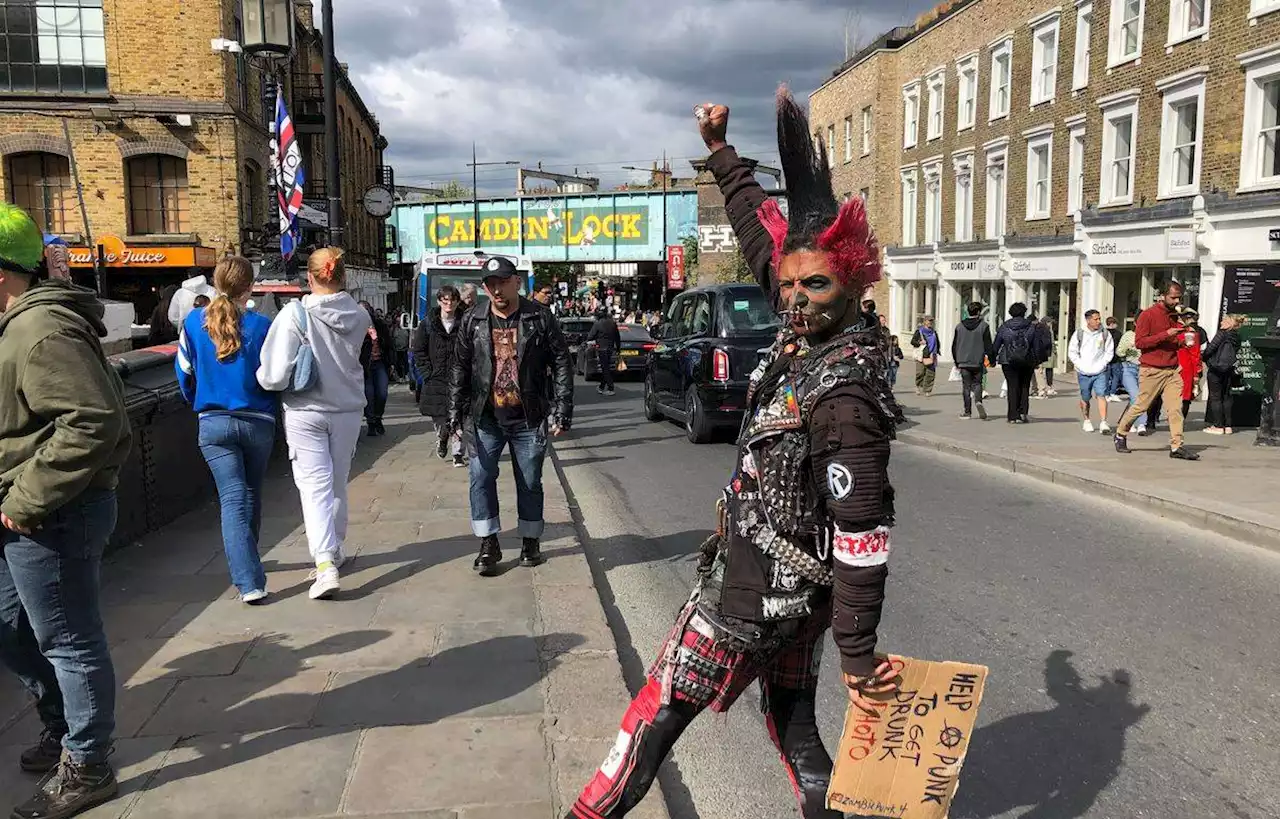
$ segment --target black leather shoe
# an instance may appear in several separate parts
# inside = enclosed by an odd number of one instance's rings
[[[524,567],[533,567],[538,565],[544,561],[540,552],[540,541],[535,538],[524,538],[520,558],[520,565]]]
[[[1200,460],[1200,456],[1196,453],[1190,451],[1181,447],[1170,451],[1170,458],[1174,459],[1190,461],[1196,461]]]
[[[501,560],[501,551],[497,535],[492,535],[484,538],[481,544],[480,551],[473,564],[473,569],[485,578],[494,575]]]
[[[29,800],[13,809],[10,819],[67,819],[92,807],[108,801],[115,797],[118,791],[118,784],[112,769],[107,763],[79,765],[64,757],[59,764],[41,781],[36,793]]]
[[[46,728],[42,732],[37,744],[21,753],[19,762],[21,770],[28,773],[44,774],[56,767],[62,757],[62,737]]]
[[[1127,437],[1116,433],[1113,437],[1114,446],[1117,452],[1123,454],[1130,454],[1131,450],[1128,448],[1127,441]]]

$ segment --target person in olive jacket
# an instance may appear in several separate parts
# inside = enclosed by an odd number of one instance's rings
[[[108,759],[114,745],[116,679],[100,613],[99,574],[103,553],[117,522],[117,477],[130,452],[131,430],[120,379],[106,358],[100,340],[105,335],[104,308],[93,292],[63,280],[39,280],[44,238],[32,219],[18,207],[0,204],[0,516],[3,558],[0,563],[0,655],[36,700],[36,711],[44,727],[39,742],[19,757],[24,771],[47,774],[32,798],[12,811],[20,819],[70,816],[114,797],[119,787]]]

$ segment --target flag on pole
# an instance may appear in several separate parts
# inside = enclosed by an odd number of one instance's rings
[[[276,111],[271,143],[271,163],[279,213],[281,254],[286,261],[292,256],[300,241],[297,218],[303,203],[303,188],[305,176],[300,149],[297,142],[294,127],[285,105],[283,83],[277,89]]]

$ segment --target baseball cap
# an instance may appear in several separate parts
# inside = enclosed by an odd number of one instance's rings
[[[496,256],[488,259],[484,265],[483,272],[484,278],[496,277],[507,278],[520,275],[516,265],[509,259],[504,257]]]

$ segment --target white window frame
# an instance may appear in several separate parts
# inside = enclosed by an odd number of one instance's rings
[[[985,199],[985,230],[984,235],[987,240],[994,240],[1003,237],[1007,231],[1008,217],[1007,207],[1008,189],[1008,149],[1009,141],[1006,136],[984,145],[985,158],[984,175]],[[1000,182],[998,198],[992,180],[996,173]]]
[[[868,156],[871,152],[872,126],[872,107],[868,106],[862,109],[862,156]]]
[[[1156,82],[1157,89],[1163,94],[1162,109],[1162,121],[1158,199],[1191,196],[1199,193],[1204,149],[1203,130],[1205,115],[1205,84],[1208,67],[1199,67]],[[1176,157],[1177,121],[1178,108],[1189,103],[1195,103],[1197,112],[1192,178],[1189,184],[1179,186],[1176,179],[1177,167]]]
[[[870,187],[864,187],[859,190],[858,195],[862,199],[864,206],[864,208],[869,205],[870,191]]]
[[[942,180],[942,161],[940,156],[922,164],[925,200],[924,205],[924,228],[923,245],[932,245],[943,241],[942,225],[943,203]]]
[[[834,124],[829,124],[826,129],[826,145],[828,165],[829,168],[835,166],[835,150],[834,146],[835,134],[835,128]]]
[[[1250,8],[1248,16],[1250,26],[1256,26],[1258,23],[1258,18],[1271,13],[1280,12],[1280,0],[1250,0]]]
[[[1261,134],[1263,118],[1263,87],[1267,82],[1280,81],[1280,46],[1272,45],[1239,56],[1238,60],[1245,69],[1245,90],[1240,173],[1240,192],[1280,189],[1280,175],[1262,176],[1263,154],[1261,150],[1263,139]],[[1280,134],[1275,138],[1280,141]]]
[[[1131,89],[1099,100],[1099,106],[1102,110],[1102,143],[1098,207],[1108,207],[1133,204],[1134,199],[1134,184],[1136,176],[1137,143],[1139,122],[1138,113],[1138,89]],[[1131,126],[1128,162],[1127,194],[1117,195],[1112,184],[1114,165],[1122,159],[1114,155],[1115,141],[1115,122],[1126,117],[1131,118]]]
[[[844,163],[850,163],[853,157],[853,119],[851,114],[844,119]]]
[[[904,85],[903,94],[903,148],[907,149],[915,147],[918,143],[919,119],[921,108],[921,83],[918,79]]]
[[[977,102],[977,97],[979,85],[979,64],[977,52],[958,59],[956,63],[957,83],[957,133],[974,128],[976,124]],[[966,112],[966,104],[970,110]]]
[[[919,190],[916,167],[900,168],[901,212],[901,239],[903,247],[915,247],[917,242],[917,214],[919,206]]]
[[[989,122],[1009,116],[1011,104],[1013,69],[1013,40],[1012,35],[1006,35],[991,45],[990,62],[989,104]],[[998,102],[1000,89],[997,85],[998,74],[997,69],[998,61],[1003,55],[1007,60],[1008,66],[1005,75],[1006,83],[1004,105],[999,107]]]
[[[1076,32],[1073,65],[1073,75],[1072,86],[1073,92],[1077,92],[1087,87],[1089,83],[1090,70],[1092,26],[1093,20],[1093,2],[1083,2],[1077,7],[1076,18]]]
[[[926,85],[928,97],[927,108],[927,140],[932,141],[941,138],[945,131],[945,92],[946,78],[945,67],[934,70],[926,79]]]
[[[1203,18],[1200,26],[1190,29],[1187,24],[1187,18],[1189,14],[1189,8],[1193,0],[1170,0],[1169,26],[1166,53],[1171,53],[1174,45],[1196,39],[1207,40],[1209,35],[1211,8],[1211,0],[1200,0],[1203,4]]]
[[[953,153],[952,159],[955,182],[954,227],[954,238],[956,242],[970,242],[974,240],[973,223],[974,183],[973,173],[974,149]]]
[[[1032,66],[1030,104],[1032,108],[1041,104],[1055,100],[1061,42],[1060,10],[1056,9],[1032,20],[1030,24],[1032,31]],[[1051,32],[1053,39],[1052,55],[1048,53],[1043,47],[1043,38]],[[1044,93],[1047,78],[1048,94]]]
[[[1080,115],[1065,122],[1068,128],[1068,214],[1074,214],[1084,208],[1084,187],[1085,165],[1084,161],[1086,129],[1084,116]]]
[[[1122,52],[1123,42],[1122,36],[1124,21],[1122,17],[1127,0],[1111,0],[1108,45],[1108,70],[1131,62],[1140,66],[1143,43],[1143,31],[1145,24],[1145,0],[1138,0],[1137,33],[1135,49],[1130,55]]]
[[[1022,132],[1027,142],[1026,193],[1026,221],[1046,220],[1050,218],[1052,209],[1053,145],[1053,123]],[[1039,178],[1036,173],[1037,158],[1042,150],[1045,154],[1044,179]],[[1037,198],[1041,184],[1043,187],[1044,197],[1043,208]]]

